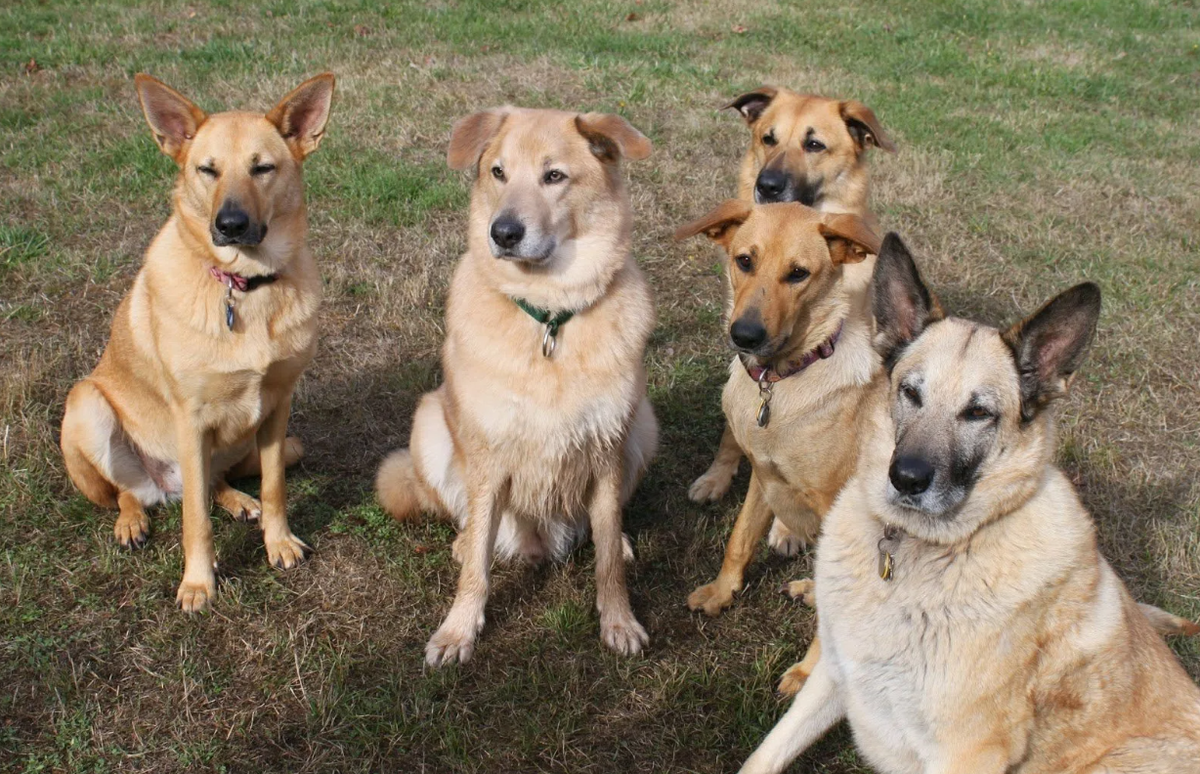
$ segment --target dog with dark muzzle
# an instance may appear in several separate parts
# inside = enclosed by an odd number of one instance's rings
[[[877,228],[869,209],[868,151],[875,147],[893,153],[897,149],[872,110],[861,102],[801,94],[773,86],[764,86],[736,97],[727,107],[737,110],[750,129],[751,141],[743,159],[738,181],[738,199],[759,204],[797,202],[824,213],[856,215],[871,229]],[[716,501],[726,494],[744,453],[727,425],[713,463],[689,488],[689,497],[696,502]],[[780,520],[774,520],[767,540],[775,551],[786,556],[795,556],[805,543],[800,536],[792,534]],[[867,285],[873,269],[873,258],[847,267],[848,282]]]
[[[621,162],[648,157],[652,144],[619,115],[503,108],[471,114],[454,125],[447,158],[452,169],[474,169],[467,248],[450,286],[442,360],[444,385],[423,397],[414,415],[410,447],[393,453],[382,463],[376,482],[379,501],[400,520],[425,512],[451,517],[460,531],[452,552],[461,565],[457,593],[445,620],[426,645],[426,661],[433,666],[469,660],[483,625],[493,556],[535,563],[563,558],[590,532],[595,545],[597,598],[602,642],[620,654],[638,653],[648,638],[632,611],[625,581],[625,557],[631,553],[622,533],[622,511],[656,450],[658,428],[647,395],[643,352],[654,325],[650,288],[631,253],[632,213]]]
[[[890,234],[877,261],[874,296],[878,348],[887,366],[867,409],[858,467],[825,520],[815,562],[815,592],[822,655],[790,708],[741,770],[746,774],[775,774],[841,719],[849,720],[857,746],[875,771],[892,774],[1195,774],[1200,771],[1200,691],[1158,635],[1168,614],[1135,602],[1097,548],[1096,528],[1068,478],[1055,465],[1055,406],[1075,379],[1101,313],[1098,287],[1088,282],[1061,293],[1030,317],[1004,330],[942,315],[900,242]]]
[[[161,150],[179,165],[171,216],[151,244],[131,289],[118,306],[107,346],[94,372],[74,386],[67,399],[60,440],[68,474],[94,504],[120,508],[114,532],[122,546],[141,546],[148,537],[149,519],[144,508],[168,499],[182,498],[183,577],[176,602],[187,612],[205,610],[216,592],[209,496],[238,519],[260,521],[269,562],[288,569],[303,560],[308,547],[290,531],[286,517],[285,466],[300,458],[300,442],[285,436],[294,386],[315,352],[321,279],[306,242],[307,226],[301,166],[322,140],[334,90],[334,77],[327,73],[304,82],[267,113],[229,112],[208,115],[176,91],[147,75],[136,76],[136,85],[146,119]],[[229,487],[225,476],[262,472],[261,501]]]

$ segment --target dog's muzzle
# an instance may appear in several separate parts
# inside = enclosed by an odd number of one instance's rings
[[[813,183],[805,179],[800,179],[780,169],[764,168],[757,177],[754,189],[754,199],[757,204],[796,202],[809,206],[815,206],[822,194],[820,181]]]
[[[539,239],[536,234],[530,234],[524,223],[514,215],[507,213],[502,213],[493,220],[489,227],[489,243],[493,256],[500,259],[518,262],[540,263],[548,259],[553,251],[553,240]]]
[[[260,245],[267,233],[267,226],[263,223],[253,223],[248,213],[227,201],[215,216],[210,230],[213,243],[218,247],[233,245],[255,246]]]

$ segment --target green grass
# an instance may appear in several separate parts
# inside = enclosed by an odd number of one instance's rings
[[[885,227],[901,231],[950,310],[1001,323],[1082,278],[1101,282],[1106,300],[1098,342],[1063,416],[1061,460],[1097,517],[1103,548],[1137,597],[1200,618],[1200,303],[1200,132],[1195,105],[1200,38],[1196,3],[1110,0],[917,2],[518,1],[155,3],[41,1],[0,6],[0,688],[0,771],[647,771],[732,771],[780,716],[772,685],[808,642],[813,618],[774,592],[783,581],[810,572],[810,561],[762,557],[735,607],[715,621],[696,619],[683,606],[688,590],[714,575],[739,496],[710,507],[692,506],[684,492],[716,448],[726,356],[720,333],[721,278],[709,246],[669,241],[671,230],[732,193],[746,130],[721,104],[762,82],[861,99],[876,111],[901,151],[872,157],[874,205]],[[560,567],[499,570],[486,631],[470,665],[434,672],[422,668],[423,645],[447,607],[456,579],[446,524],[395,524],[372,502],[371,479],[382,455],[405,441],[415,400],[436,382],[445,285],[463,244],[468,180],[443,165],[452,120],[483,106],[505,103],[621,112],[655,141],[653,157],[628,169],[636,209],[635,249],[656,290],[660,321],[647,354],[651,395],[662,425],[662,453],[626,514],[639,554],[630,577],[634,606],[653,639],[646,656],[626,660],[605,652],[598,639],[590,548]],[[310,454],[288,479],[293,528],[318,550],[309,564],[286,574],[268,568],[258,532],[214,514],[221,578],[215,611],[188,619],[172,609],[181,567],[178,505],[159,510],[147,549],[128,554],[112,543],[112,515],[92,507],[68,485],[55,444],[67,389],[96,363],[114,309],[168,211],[174,166],[155,148],[137,105],[131,76],[147,70],[209,109],[265,109],[304,77],[326,69],[340,78],[328,137],[306,167],[312,243],[327,283],[321,348],[297,395],[292,423]],[[816,746],[795,769],[840,774],[865,771],[843,729]],[[1200,646],[1172,642],[1193,677],[1200,676]]]

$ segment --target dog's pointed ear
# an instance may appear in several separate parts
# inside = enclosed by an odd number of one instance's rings
[[[641,160],[647,158],[652,152],[652,142],[622,117],[614,114],[589,113],[576,116],[575,125],[578,132],[588,141],[591,152],[603,162],[614,162],[623,157],[632,160]]]
[[[1101,292],[1096,284],[1088,282],[1077,285],[1053,298],[1034,314],[1011,327],[1001,335],[1013,352],[1020,379],[1022,419],[1029,421],[1051,401],[1065,395],[1093,337],[1101,309]]]
[[[181,94],[160,81],[146,74],[140,73],[135,76],[135,85],[146,120],[152,130],[155,141],[163,152],[178,163],[182,163],[185,149],[207,116],[204,112]]]
[[[881,248],[880,239],[861,217],[851,214],[823,215],[822,222],[818,224],[818,230],[826,238],[834,265],[860,262],[870,255],[878,255]]]
[[[316,150],[322,140],[329,115],[335,86],[335,76],[331,73],[323,73],[307,80],[284,97],[266,116],[287,142],[293,153],[298,159],[303,159]]]
[[[447,153],[447,163],[450,168],[459,171],[466,170],[477,166],[488,144],[494,139],[510,112],[508,106],[478,112],[459,119],[453,126]]]
[[[941,307],[923,282],[910,252],[895,231],[885,236],[877,256],[872,283],[872,307],[877,329],[875,345],[884,360],[886,368],[890,371],[907,345],[917,338],[928,325],[944,318]]]
[[[895,153],[897,149],[893,142],[883,129],[879,121],[872,110],[864,104],[855,100],[847,100],[840,103],[840,113],[849,133],[856,144],[860,152],[866,149],[869,144],[891,153]]]
[[[723,109],[736,109],[742,116],[748,125],[754,125],[778,93],[778,89],[772,86],[764,85],[753,91],[742,94],[726,105]]]
[[[730,199],[723,202],[703,217],[680,227],[674,233],[674,240],[681,240],[703,232],[710,239],[728,248],[736,232],[749,217],[752,211],[752,205],[741,200]]]

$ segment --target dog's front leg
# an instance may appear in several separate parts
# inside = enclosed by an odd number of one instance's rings
[[[177,592],[177,603],[186,612],[199,612],[205,610],[215,595],[215,561],[210,514],[209,486],[211,467],[212,445],[211,433],[201,427],[197,415],[185,408],[175,410],[175,432],[183,485],[182,510],[182,539],[184,554],[184,569],[183,578]]]
[[[799,755],[845,716],[845,708],[837,686],[824,662],[819,662],[788,710],[740,770],[741,774],[779,774]]]
[[[687,602],[690,609],[703,611],[710,616],[715,616],[732,603],[734,594],[742,589],[745,569],[753,556],[759,542],[766,533],[773,515],[763,495],[756,475],[752,474],[745,502],[735,522],[733,530],[726,548],[724,560],[719,574],[713,582],[697,588],[689,595]]]
[[[589,512],[596,557],[597,610],[600,615],[602,640],[610,649],[625,655],[637,654],[648,642],[648,636],[631,609],[626,581],[621,506],[620,504],[622,460],[614,459],[599,472],[594,482]]]
[[[304,560],[307,551],[312,550],[291,532],[286,515],[285,449],[287,424],[289,419],[291,397],[290,392],[275,408],[258,429],[257,441],[261,470],[261,497],[262,507],[261,524],[268,560],[272,565],[284,569],[290,569]]]
[[[490,571],[497,531],[507,499],[508,481],[498,482],[495,472],[476,468],[467,472],[466,479],[468,514],[463,532],[454,543],[461,566],[456,595],[449,613],[426,645],[426,662],[434,667],[457,661],[464,664],[471,658],[476,639],[484,624],[486,603],[489,592]]]

